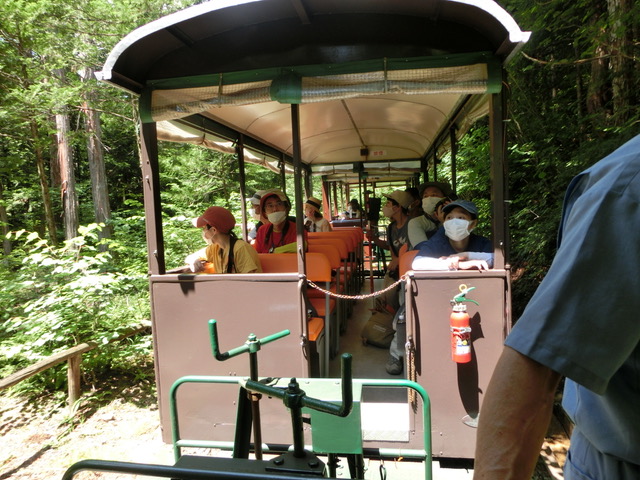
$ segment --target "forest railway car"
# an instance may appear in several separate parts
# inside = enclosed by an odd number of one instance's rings
[[[492,0],[231,0],[217,0],[197,5],[134,30],[113,49],[98,78],[140,96],[144,190],[154,342],[160,412],[165,441],[171,441],[169,402],[170,386],[183,375],[249,375],[246,359],[239,357],[220,363],[212,359],[207,328],[209,318],[217,321],[223,349],[242,344],[250,332],[262,337],[287,328],[293,333],[260,352],[260,375],[286,377],[311,377],[314,361],[325,362],[326,343],[319,346],[310,340],[302,217],[303,190],[310,194],[311,176],[321,176],[324,206],[336,204],[336,185],[362,189],[387,182],[404,185],[436,175],[435,159],[450,151],[455,158],[456,141],[478,117],[490,116],[492,235],[496,263],[491,271],[408,272],[406,289],[408,339],[415,354],[407,366],[412,379],[424,387],[432,399],[433,456],[472,459],[475,445],[475,425],[485,389],[511,322],[506,198],[505,65],[529,38],[506,11]],[[185,141],[237,153],[241,173],[247,161],[294,173],[298,242],[297,271],[256,274],[200,275],[166,273],[157,141]],[[180,392],[181,435],[203,441],[233,443],[236,391],[191,384]],[[450,300],[462,284],[473,286],[478,306],[469,306],[473,329],[473,361],[465,365],[452,362],[448,351]],[[406,426],[393,439],[371,433],[363,445],[394,456],[420,448],[422,421],[405,396],[395,402]],[[280,445],[289,441],[291,431],[280,407],[271,408],[266,401],[262,415],[264,444]],[[315,342],[331,342],[332,338],[320,335]]]

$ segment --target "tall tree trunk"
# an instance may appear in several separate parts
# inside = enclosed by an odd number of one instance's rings
[[[77,193],[75,186],[75,174],[72,150],[69,141],[70,124],[66,106],[60,106],[61,111],[55,115],[57,148],[57,157],[60,168],[61,192],[65,237],[68,240],[77,236],[79,222]],[[64,79],[64,72],[61,70],[56,70],[55,74],[60,80]]]
[[[39,181],[45,212],[45,218],[49,240],[52,245],[57,245],[57,240],[56,227],[49,187],[45,166],[45,161],[40,143],[37,125],[35,119],[30,122],[32,142],[33,142]]]
[[[615,125],[622,125],[629,117],[632,103],[631,80],[631,75],[633,67],[631,57],[631,41],[632,27],[625,21],[630,18],[629,5],[628,0],[607,0],[610,29],[610,48],[611,54],[610,63],[612,82],[612,97],[614,120]]]
[[[3,183],[0,179],[0,217],[1,229],[3,237],[3,254],[6,256],[11,253],[11,243],[7,236],[9,232],[9,223],[7,212],[4,201]]]
[[[608,97],[608,84],[607,80],[608,74],[608,63],[606,59],[607,53],[603,45],[596,46],[596,58],[591,64],[591,70],[590,81],[588,89],[587,104],[587,112],[592,115],[597,114],[599,118],[595,122],[606,126],[606,108]]]
[[[84,101],[82,105],[85,121],[85,132],[87,139],[87,144],[88,160],[91,179],[93,204],[96,222],[105,224],[105,227],[101,230],[100,238],[111,238],[111,226],[109,222],[111,215],[105,166],[102,139],[100,115],[92,107],[94,96],[94,91],[87,87],[84,94]],[[94,71],[92,68],[86,68],[82,77],[85,84],[92,79]]]

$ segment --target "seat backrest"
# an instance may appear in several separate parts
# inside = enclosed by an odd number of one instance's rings
[[[272,253],[270,254],[258,254],[262,267],[264,273],[298,273],[298,262],[296,254],[287,253],[277,254]],[[331,266],[328,259],[324,254],[310,252],[306,254],[306,263],[307,277],[314,282],[331,282],[332,278],[331,273]]]
[[[339,237],[310,237],[308,241],[308,246],[315,245],[333,245],[337,249],[341,259],[346,259],[348,256],[348,248],[345,240]]]
[[[339,238],[343,240],[347,246],[348,252],[355,252],[356,250],[357,241],[355,239],[350,233],[336,230],[329,232],[309,232],[309,238]]]
[[[332,282],[331,266],[327,256],[321,253],[310,252],[306,254],[306,262],[307,278],[314,282]]]
[[[308,253],[320,253],[325,255],[328,259],[330,263],[331,268],[335,270],[340,268],[341,264],[341,259],[340,254],[338,248],[335,244],[319,243],[309,243],[308,248]]]
[[[334,231],[345,232],[345,231],[353,235],[355,238],[357,242],[363,242],[364,240],[364,232],[362,228],[363,227],[356,226],[354,227],[338,227],[334,228]]]
[[[362,253],[362,249],[364,240],[364,236],[363,231],[361,227],[343,227],[341,228],[336,228],[334,231],[341,233],[348,233],[351,237],[351,243],[358,259],[360,259]]]
[[[412,269],[412,263],[418,252],[418,250],[412,250],[408,251],[401,252],[399,259],[399,274],[404,275],[408,271]]]
[[[260,253],[258,256],[262,267],[263,273],[283,273],[298,272],[297,255],[292,253]]]

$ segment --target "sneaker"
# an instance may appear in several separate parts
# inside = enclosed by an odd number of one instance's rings
[[[400,375],[403,370],[403,364],[402,360],[391,355],[390,355],[389,359],[386,365],[386,372],[391,375]]]

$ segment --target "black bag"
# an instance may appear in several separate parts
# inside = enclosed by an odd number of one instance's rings
[[[395,315],[385,310],[381,311],[375,310],[363,328],[361,334],[362,340],[365,345],[371,345],[386,349],[390,347],[395,332],[392,327],[394,316]]]

